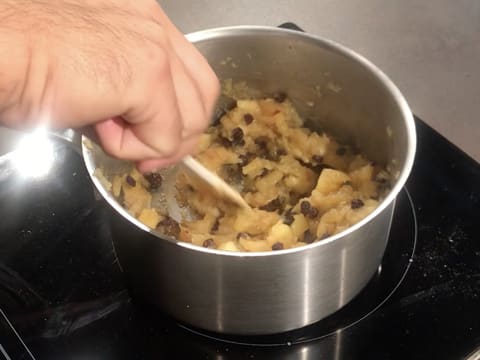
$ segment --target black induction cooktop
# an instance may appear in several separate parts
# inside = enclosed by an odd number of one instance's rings
[[[9,155],[0,157],[0,359],[103,359],[336,359],[456,359],[473,358],[480,347],[480,165],[417,118],[418,147],[415,164],[409,181],[397,199],[389,243],[381,267],[366,287],[350,304],[331,316],[308,327],[277,335],[243,337],[214,334],[180,324],[139,299],[131,298],[115,256],[107,223],[105,203],[96,196],[79,154],[69,145],[59,140],[51,140],[50,169],[42,176],[33,177],[20,171]]]
[[[96,197],[80,156],[68,144],[53,140],[53,166],[44,177],[30,177],[17,170],[8,158],[0,162],[0,352],[5,359],[148,359],[167,358],[212,359],[284,358],[315,359],[462,359],[480,347],[480,242],[478,226],[480,205],[480,166],[417,118],[418,150],[415,165],[408,184],[398,197],[388,248],[378,272],[363,291],[347,306],[326,319],[305,328],[283,334],[255,337],[220,336],[179,324],[153,307],[130,297],[114,253],[106,218],[105,203]]]

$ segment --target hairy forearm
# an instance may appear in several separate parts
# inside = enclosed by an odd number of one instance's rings
[[[55,64],[52,54],[55,47],[55,31],[61,36],[56,23],[61,16],[55,13],[55,2],[47,0],[1,0],[0,5],[0,121],[5,125],[17,128],[29,127],[40,122],[51,121],[50,114],[53,110],[55,98],[52,85],[52,68]],[[59,125],[54,122],[49,125],[55,126]],[[72,20],[66,22],[73,25]]]
[[[48,61],[45,52],[47,40],[41,24],[37,19],[42,16],[42,8],[40,2],[19,0],[2,0],[0,4],[0,120],[4,125],[20,128],[36,123],[41,114],[44,98],[43,92],[47,73]]]
[[[25,86],[26,72],[29,66],[31,59],[31,54],[29,43],[29,33],[22,21],[17,4],[12,0],[0,1],[0,96],[0,116],[2,121],[8,125],[12,125],[13,119],[15,117],[12,113],[14,112]]]

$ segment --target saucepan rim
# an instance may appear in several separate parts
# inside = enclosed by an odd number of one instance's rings
[[[130,214],[117,201],[102,185],[100,181],[94,174],[96,167],[91,147],[85,145],[86,137],[82,138],[82,151],[87,169],[97,189],[110,205],[121,215],[134,225],[156,237],[160,241],[168,241],[190,250],[211,255],[237,257],[282,256],[294,253],[310,251],[318,247],[326,246],[353,233],[374,219],[394,201],[409,177],[414,161],[416,149],[416,133],[413,115],[405,98],[391,79],[381,70],[369,60],[355,51],[337,42],[314,35],[298,31],[269,26],[244,25],[221,27],[203,30],[192,33],[186,35],[187,39],[193,43],[210,39],[235,36],[279,35],[311,42],[342,55],[373,74],[392,96],[402,115],[406,130],[407,144],[405,161],[401,169],[393,187],[375,210],[362,220],[339,233],[320,241],[294,248],[274,251],[258,252],[237,252],[205,248],[160,234],[146,226]]]

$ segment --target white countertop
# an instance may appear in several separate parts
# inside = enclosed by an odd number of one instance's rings
[[[393,0],[289,0],[265,1],[239,0],[233,1],[209,0],[198,1],[176,0],[160,0],[162,6],[179,28],[185,33],[219,26],[238,25],[278,25],[287,21],[294,22],[308,32],[339,42],[355,50],[375,63],[394,81],[403,93],[415,114],[471,156],[480,162],[480,72],[478,68],[480,61],[480,0],[437,0],[433,1]]]

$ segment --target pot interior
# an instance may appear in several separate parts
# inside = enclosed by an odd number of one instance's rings
[[[372,160],[383,166],[387,166],[394,176],[409,166],[414,147],[413,124],[408,106],[397,89],[383,73],[361,56],[337,44],[294,31],[274,28],[261,28],[241,27],[234,29],[221,29],[196,33],[188,36],[207,59],[219,78],[223,80],[224,90],[238,97],[253,96],[270,96],[279,92],[285,92],[309,127],[320,131],[324,130],[340,141],[354,146]]]
[[[394,198],[403,185],[412,165],[415,146],[415,135],[413,119],[407,104],[398,90],[384,74],[361,56],[340,45],[299,32],[267,27],[237,27],[208,30],[187,36],[207,59],[222,82],[224,92],[236,98],[250,98],[270,96],[284,92],[312,130],[328,132],[341,142],[351,145],[367,157],[388,170],[394,180],[391,192],[379,207],[386,207]],[[83,151],[91,174],[100,166],[107,177],[126,172],[131,164],[111,158],[93,144],[93,151]],[[97,186],[110,203],[125,216],[130,217],[138,226],[146,228],[120,207],[109,193],[102,188],[102,183],[93,177]],[[161,194],[154,199],[156,207],[166,209],[165,195]],[[168,177],[171,169],[165,169],[163,175]]]

